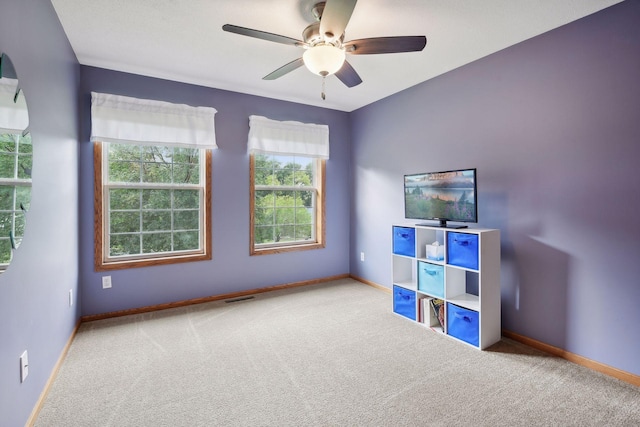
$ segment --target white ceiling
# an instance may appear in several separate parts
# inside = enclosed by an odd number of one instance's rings
[[[334,76],[327,77],[325,102],[320,97],[322,78],[302,67],[276,80],[264,81],[262,77],[289,62],[302,56],[303,49],[226,32],[220,28],[227,23],[300,39],[304,28],[313,21],[310,11],[316,0],[51,0],[80,64],[217,88],[345,111],[351,111],[495,52],[620,2],[614,0],[359,0],[347,28],[345,40],[384,36],[423,35],[427,36],[427,47],[421,52],[375,55],[352,55],[347,58],[364,82],[358,86],[348,89]]]

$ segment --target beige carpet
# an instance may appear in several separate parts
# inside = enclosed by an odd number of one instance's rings
[[[484,426],[640,426],[640,389],[506,339],[483,353],[391,313],[391,295],[349,279],[294,289],[260,294],[251,299],[233,303],[217,302],[82,324],[36,421],[36,426]]]

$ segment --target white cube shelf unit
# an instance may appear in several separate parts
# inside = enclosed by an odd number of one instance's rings
[[[484,349],[501,340],[500,265],[500,231],[493,229],[477,229],[469,228],[459,229],[422,225],[409,225],[397,224],[392,226],[393,238],[392,262],[393,304],[394,313],[423,324],[429,328],[479,349]],[[442,304],[439,318],[431,304],[431,300]]]

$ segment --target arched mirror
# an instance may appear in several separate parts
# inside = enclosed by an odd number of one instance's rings
[[[10,264],[14,251],[19,247],[24,235],[26,223],[25,215],[29,208],[31,195],[32,149],[31,138],[28,129],[29,120],[27,107],[23,92],[20,87],[17,74],[11,61],[6,54],[0,53],[0,60],[0,273],[4,271]]]

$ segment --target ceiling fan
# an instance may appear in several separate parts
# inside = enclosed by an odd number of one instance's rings
[[[276,34],[229,24],[223,25],[222,30],[229,32],[274,42],[303,48],[305,51],[302,57],[290,62],[265,76],[263,80],[275,80],[304,65],[312,72],[323,77],[323,89],[321,96],[325,100],[324,87],[324,77],[334,74],[344,84],[348,87],[353,87],[362,83],[362,79],[346,59],[346,55],[395,53],[419,51],[423,50],[426,44],[426,36],[401,36],[368,38],[356,40],[344,41],[346,28],[358,0],[327,0],[314,5],[312,12],[317,21],[306,27],[302,33],[303,41]]]

